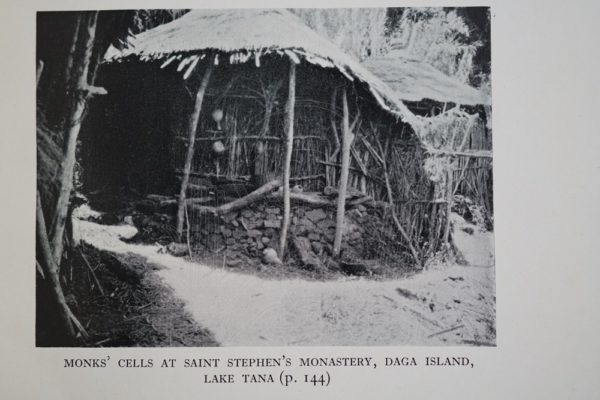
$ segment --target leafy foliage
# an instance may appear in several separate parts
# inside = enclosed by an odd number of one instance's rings
[[[310,27],[327,38],[350,54],[361,60],[382,55],[388,48],[385,32],[386,8],[375,8],[361,9],[357,8],[349,9],[336,8],[338,9],[292,9],[291,11],[298,16]]]
[[[186,9],[142,9],[136,11],[131,29],[132,33],[137,34],[172,21],[186,14],[190,10]]]
[[[423,61],[435,67],[441,71],[462,81],[467,82],[474,69],[474,56],[482,44],[479,40],[471,41],[471,30],[463,18],[455,10],[447,11],[442,8],[407,8],[393,28],[388,26],[388,32],[390,36],[390,42],[396,47],[402,50],[405,56]]]
[[[463,82],[475,83],[479,86],[489,82],[489,13],[482,8],[472,11],[456,8],[427,7],[429,8],[387,8],[351,9],[291,9],[298,16],[309,26],[361,61],[371,57],[379,57],[394,51],[400,56],[419,60],[428,63],[443,72]],[[477,54],[482,47],[486,54]]]

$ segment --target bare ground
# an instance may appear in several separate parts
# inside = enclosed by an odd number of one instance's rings
[[[135,255],[161,268],[155,272],[185,305],[185,309],[197,323],[209,329],[220,344],[229,346],[308,345],[496,345],[494,265],[432,267],[411,277],[384,281],[377,281],[360,278],[346,278],[321,282],[302,279],[269,279],[259,276],[209,266],[160,252],[160,246],[125,243],[120,238],[132,237],[137,230],[129,225],[107,226],[85,221],[77,221],[79,233],[84,241],[98,248],[120,254]]]

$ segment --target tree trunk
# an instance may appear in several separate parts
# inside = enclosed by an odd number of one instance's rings
[[[288,87],[288,97],[286,105],[285,126],[285,140],[286,148],[283,179],[283,218],[281,228],[280,239],[279,258],[283,261],[287,240],[287,233],[289,228],[290,218],[290,186],[291,164],[293,146],[294,112],[295,104],[296,66],[294,61],[290,59],[290,65]]]
[[[200,113],[202,106],[203,100],[214,66],[214,59],[211,59],[208,64],[206,70],[202,79],[201,84],[196,96],[194,109],[189,119],[188,128],[188,147],[184,167],[180,192],[177,216],[177,224],[176,228],[178,237],[181,241],[183,230],[184,219],[186,200],[186,196],[194,153],[196,133]]]
[[[342,148],[341,153],[341,166],[338,195],[336,221],[336,228],[333,247],[333,255],[336,257],[340,255],[343,230],[344,228],[345,203],[347,188],[350,163],[350,150],[354,135],[350,130],[349,121],[349,114],[347,96],[347,89],[344,87],[342,94],[343,116]]]
[[[75,58],[76,54],[70,54],[69,59],[73,58],[76,63],[73,67],[72,71],[75,75],[73,91],[73,103],[68,120],[65,135],[65,150],[61,166],[61,174],[59,180],[59,188],[50,236],[54,260],[58,266],[62,257],[63,247],[63,237],[66,220],[68,213],[68,206],[73,184],[73,173],[75,162],[75,155],[78,135],[80,130],[89,92],[88,79],[89,66],[93,48],[96,30],[97,12],[88,12],[85,18],[78,18],[81,27],[76,29],[75,33],[81,33],[81,51],[80,58]],[[79,46],[72,46],[71,51],[75,52]]]
[[[37,62],[36,73],[36,88],[39,84],[39,80],[40,82],[41,77],[44,67],[44,63],[42,60],[38,60]]]
[[[47,233],[40,195],[38,190],[37,194],[36,213],[36,237],[38,249],[37,259],[44,272],[44,276],[49,277],[49,285],[51,290],[58,305],[59,315],[61,321],[70,339],[75,338],[75,332],[70,317],[71,313],[64,296],[60,282],[58,267],[53,257]]]

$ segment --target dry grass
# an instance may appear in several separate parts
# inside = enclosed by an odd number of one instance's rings
[[[83,347],[139,347],[214,346],[218,345],[210,332],[198,325],[184,307],[184,303],[175,297],[171,288],[165,285],[155,272],[160,267],[146,262],[143,257],[131,254],[114,256],[122,263],[143,272],[143,276],[139,284],[124,281],[118,277],[102,263],[99,250],[86,245],[81,250],[98,279],[104,293],[101,293],[95,280],[81,257],[76,255],[69,270],[63,271],[70,290],[69,298],[74,311],[90,335],[89,339],[78,344]]]

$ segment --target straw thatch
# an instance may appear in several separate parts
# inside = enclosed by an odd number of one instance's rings
[[[254,62],[259,66],[261,56],[274,53],[288,56],[298,62],[302,60],[326,68],[336,68],[349,80],[357,79],[367,84],[372,94],[382,108],[410,124],[415,117],[402,102],[398,101],[392,90],[356,60],[344,53],[341,49],[318,34],[307,26],[297,17],[285,9],[232,9],[206,10],[192,10],[179,19],[140,34],[132,40],[132,46],[122,51],[111,48],[104,59],[111,61],[115,61],[133,57],[146,61],[169,58],[177,54],[201,53],[214,50],[229,54],[228,60],[221,58],[220,62],[238,63],[243,62]]]
[[[362,64],[371,71],[394,90],[397,101],[406,101],[415,102],[427,99],[442,103],[449,102],[464,105],[491,105],[491,100],[488,95],[472,87],[446,75],[430,65],[423,62],[406,58],[393,56],[367,60]]]

